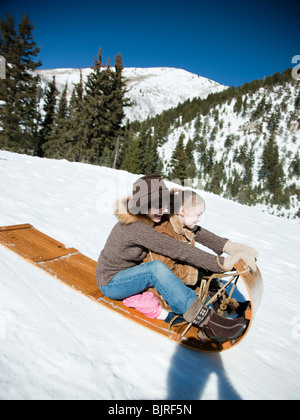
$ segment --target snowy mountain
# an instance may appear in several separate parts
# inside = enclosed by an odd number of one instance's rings
[[[210,105],[209,111],[205,113],[198,113],[186,123],[182,122],[182,110],[169,129],[166,143],[159,149],[165,165],[165,173],[168,173],[173,152],[179,140],[183,136],[185,145],[192,140],[196,178],[201,179],[202,187],[210,191],[216,192],[226,198],[233,198],[242,203],[251,204],[259,204],[271,213],[287,217],[300,217],[299,199],[300,185],[300,89],[299,82],[274,85],[241,94],[237,91],[237,95],[217,104]],[[266,175],[263,165],[264,161],[269,168],[270,173]],[[274,168],[278,169],[277,173],[271,173],[272,168],[270,163],[273,159]],[[267,185],[272,180],[275,184]],[[272,145],[272,150],[267,149]]]
[[[282,219],[208,193],[203,193],[207,209],[202,226],[220,235],[253,246],[261,253],[258,263],[263,275],[265,287],[264,297],[249,334],[237,347],[219,354],[209,354],[193,352],[98,305],[49,276],[0,245],[0,400],[65,399],[122,400],[207,399],[255,399],[260,400],[299,399],[300,352],[299,271],[300,225],[293,220]],[[96,260],[116,220],[112,212],[115,200],[128,194],[137,175],[102,167],[56,160],[43,159],[0,151],[0,226],[30,223],[43,232]]]
[[[204,99],[211,93],[223,92],[224,95],[231,90],[215,82],[179,69],[169,68],[124,68],[124,75],[127,80],[128,97],[133,104],[132,108],[125,108],[126,118],[130,121],[137,120],[142,121],[158,115],[157,119],[150,120],[148,130],[155,137],[161,121],[158,120],[163,111],[171,110],[173,120],[163,138],[164,144],[159,150],[159,154],[164,164],[164,173],[169,174],[173,169],[170,165],[172,155],[179,140],[183,136],[185,146],[192,143],[194,161],[189,163],[195,169],[193,174],[187,177],[195,179],[195,186],[200,179],[203,188],[221,195],[226,198],[232,198],[243,204],[259,205],[272,214],[293,218],[300,218],[299,198],[300,194],[300,104],[300,93],[299,82],[282,78],[281,84],[275,79],[259,89],[246,88],[218,104],[214,104],[211,98],[207,105],[208,111],[196,113],[197,105],[193,99],[197,98]],[[75,69],[58,69],[54,70],[38,70],[43,86],[55,76],[58,89],[62,91],[67,83],[69,98],[75,83],[79,83],[80,71]],[[262,164],[269,140],[273,139],[274,170],[273,174],[267,173]],[[82,72],[84,81],[92,69],[83,69]],[[168,124],[168,113],[163,113],[164,125]],[[184,113],[194,115],[187,118]],[[176,110],[179,103],[184,105]],[[173,119],[177,111],[177,120]],[[188,100],[192,101],[184,104]]]
[[[125,68],[123,72],[124,77],[127,81],[127,87],[128,91],[127,96],[133,104],[132,107],[125,109],[126,117],[129,121],[139,120],[143,120],[161,113],[165,110],[176,106],[180,103],[196,97],[206,98],[209,93],[218,92],[226,89],[226,87],[206,78],[191,73],[184,70],[173,68]],[[51,81],[53,76],[55,76],[58,90],[62,92],[66,84],[68,85],[68,97],[70,97],[75,83],[79,83],[80,77],[80,71],[77,69],[54,69],[50,70],[37,70],[42,82],[42,88]],[[89,68],[82,70],[83,80],[84,82],[92,70]]]

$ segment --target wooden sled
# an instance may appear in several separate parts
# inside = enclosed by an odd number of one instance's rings
[[[263,290],[263,282],[259,270],[255,273],[249,272],[240,276],[247,289],[251,303],[246,311],[245,316],[249,323],[243,335],[236,340],[218,344],[209,340],[205,342],[200,341],[197,336],[198,329],[192,325],[182,338],[182,334],[187,325],[171,326],[163,321],[150,319],[134,309],[125,307],[121,301],[114,301],[104,296],[99,289],[96,283],[95,272],[97,263],[73,248],[68,248],[63,244],[37,230],[30,224],[0,227],[0,243],[50,275],[96,302],[110,309],[139,324],[194,350],[209,352],[218,352],[229,349],[241,342],[251,327],[254,315],[260,303]],[[238,272],[244,271],[244,265],[241,260],[235,267]]]

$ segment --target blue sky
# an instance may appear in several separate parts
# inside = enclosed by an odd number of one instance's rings
[[[207,77],[225,85],[236,86],[295,66],[292,62],[293,57],[300,54],[300,35],[299,30],[300,0],[275,1],[261,0],[242,1],[198,0],[121,0],[72,0],[51,0],[47,1],[35,0],[0,0],[0,17],[12,12],[17,25],[24,13],[28,14],[31,22],[35,25],[34,35],[36,43],[42,48],[39,57],[43,63],[42,68],[87,67],[91,66],[99,48],[103,46],[103,58],[105,62],[109,57],[113,63],[118,51],[122,56],[125,67],[177,67]]]

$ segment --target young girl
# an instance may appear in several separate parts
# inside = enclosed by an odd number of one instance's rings
[[[195,247],[159,232],[154,229],[155,225],[161,223],[162,216],[169,211],[169,191],[160,177],[155,174],[140,178],[134,185],[132,197],[118,204],[116,214],[119,221],[113,229],[99,258],[96,273],[97,282],[103,294],[111,299],[122,300],[141,293],[150,287],[154,287],[168,303],[172,311],[177,314],[183,314],[184,319],[200,327],[206,326],[212,330],[212,338],[217,340],[225,335],[229,339],[241,333],[245,327],[245,322],[244,318],[232,319],[227,319],[218,315],[210,308],[206,307],[193,290],[185,285],[162,261],[153,261],[142,264],[149,251],[194,267],[221,273],[222,269],[218,265],[216,255],[210,254]],[[220,257],[220,263],[227,270],[231,270],[235,264],[242,258],[252,269],[256,271],[255,258],[256,252],[251,248],[239,244],[226,248],[231,242],[201,228],[195,235],[195,240],[205,246],[213,250],[217,255],[221,255],[223,251],[232,253],[226,258]],[[197,214],[189,215],[187,221],[189,227],[201,216]]]
[[[205,203],[202,197],[194,192],[189,190],[184,191],[176,189],[171,191],[171,202],[170,217],[165,218],[164,222],[156,226],[155,230],[176,239],[181,242],[195,246],[196,240],[196,234],[199,229],[198,224],[201,223],[202,217],[205,211]],[[197,283],[198,279],[199,270],[192,266],[152,252],[150,251],[144,262],[159,260],[169,267],[175,275],[181,279],[186,285],[193,286]]]

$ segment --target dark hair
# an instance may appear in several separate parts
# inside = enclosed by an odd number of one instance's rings
[[[139,178],[133,185],[133,194],[131,199],[129,200],[128,207],[130,213],[135,215],[140,214],[148,214],[151,207],[161,209],[165,204],[169,204],[170,200],[170,192],[162,179],[160,175],[153,174]]]

